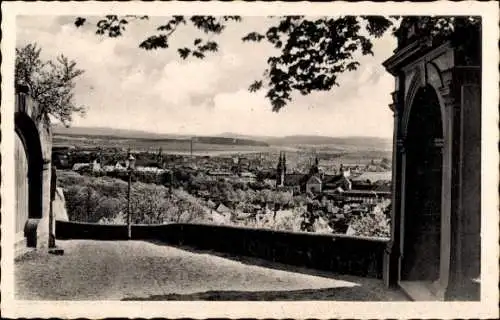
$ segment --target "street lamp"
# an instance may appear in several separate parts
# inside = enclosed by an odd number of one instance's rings
[[[133,154],[129,153],[127,161],[128,181],[128,191],[127,222],[128,238],[130,241],[131,237],[131,202],[130,204],[131,196],[131,192],[132,174],[135,168],[135,158],[131,155]]]

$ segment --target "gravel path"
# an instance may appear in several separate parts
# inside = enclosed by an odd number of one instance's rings
[[[58,241],[58,245],[66,251],[62,256],[51,255],[43,251],[27,253],[15,262],[16,299],[31,300],[289,300],[402,300],[406,299],[400,293],[384,289],[381,280],[316,273],[309,270],[289,271],[267,266],[263,263],[253,263],[249,260],[239,261],[205,253],[194,252],[164,245],[140,241],[105,241],[70,240]]]

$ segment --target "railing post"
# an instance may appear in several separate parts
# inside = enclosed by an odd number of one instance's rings
[[[130,199],[131,195],[131,184],[132,172],[129,168],[128,177],[128,188],[127,197],[128,201],[127,206],[127,239],[130,240],[131,238],[131,203]]]
[[[55,228],[54,224],[55,222],[53,208],[53,203],[55,199],[56,189],[56,180],[57,182],[56,167],[52,166],[51,174],[50,191],[50,198],[49,219],[49,241],[48,245],[49,249],[51,248],[55,248]]]

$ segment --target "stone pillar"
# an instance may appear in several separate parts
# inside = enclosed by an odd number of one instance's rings
[[[42,218],[38,224],[37,233],[38,242],[37,247],[41,247],[45,248],[48,247],[49,242],[50,228],[51,230],[50,221],[50,205],[51,201],[50,197],[51,181],[51,165],[50,160],[44,159],[42,175],[42,203],[41,207],[42,211]]]
[[[457,99],[454,110],[454,125],[453,180],[451,228],[452,232],[449,273],[449,281],[446,293],[446,300],[476,300],[480,298],[480,288],[479,283],[473,280],[480,277],[480,252],[481,245],[480,241],[481,199],[481,150],[480,146],[481,142],[481,89],[479,85],[467,84],[458,86],[456,95]]]
[[[480,299],[480,288],[479,281],[481,269],[480,265],[481,259],[481,169],[481,125],[481,87],[477,85],[466,85],[462,87],[461,116],[462,121],[461,150],[461,192],[460,197],[461,201],[459,210],[461,229],[459,248],[461,249],[460,270],[458,274],[458,291],[462,299]],[[469,296],[462,295],[461,291],[469,293]]]
[[[55,247],[55,223],[54,204],[56,196],[56,167],[52,166],[51,170],[50,189],[50,201],[49,224],[49,241],[48,245],[50,249]]]
[[[393,113],[394,120],[393,127],[393,142],[392,165],[392,196],[391,200],[392,204],[391,219],[391,240],[387,246],[384,258],[384,282],[387,287],[394,287],[398,285],[399,275],[399,268],[401,257],[401,250],[400,246],[401,240],[401,197],[400,190],[402,175],[402,157],[404,150],[403,141],[400,137],[400,124],[401,122],[400,111],[402,107],[401,103],[403,102],[402,96],[404,92],[403,88],[402,79],[396,76],[396,91],[392,93],[393,103],[389,106]]]
[[[401,166],[401,153],[402,147],[397,139],[398,133],[397,131],[399,120],[398,112],[394,112],[393,156],[392,159],[392,196],[391,200],[392,204],[391,219],[391,240],[387,246],[386,251],[386,259],[385,264],[387,269],[385,273],[384,280],[386,286],[391,287],[396,286],[398,281],[399,275],[400,245],[400,234],[401,230],[400,225],[400,220],[401,214],[400,207],[399,194],[396,190],[401,184],[397,182],[400,180]]]

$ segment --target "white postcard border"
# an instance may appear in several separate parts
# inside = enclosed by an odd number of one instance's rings
[[[368,2],[354,3],[346,2],[324,3],[250,3],[237,1],[232,3],[212,2],[171,2],[157,3],[144,2],[69,2],[38,2],[32,3],[22,2],[2,3],[2,79],[1,155],[2,245],[1,303],[2,315],[6,317],[55,317],[66,318],[139,317],[143,318],[158,317],[174,318],[179,317],[204,318],[214,317],[291,318],[453,318],[488,318],[498,316],[498,163],[498,62],[498,15],[499,11],[496,2],[481,3],[472,1],[454,2],[443,1],[428,3],[376,3]],[[482,252],[481,302],[437,302],[433,303],[401,302],[255,302],[117,302],[105,301],[79,302],[15,301],[13,297],[13,228],[14,218],[12,214],[14,206],[14,172],[8,168],[14,168],[13,147],[13,119],[14,75],[15,15],[78,15],[131,14],[158,15],[159,11],[164,15],[191,15],[196,14],[253,16],[299,14],[304,15],[339,15],[343,14],[414,15],[440,14],[445,15],[481,15],[483,19],[483,36],[482,115]]]

